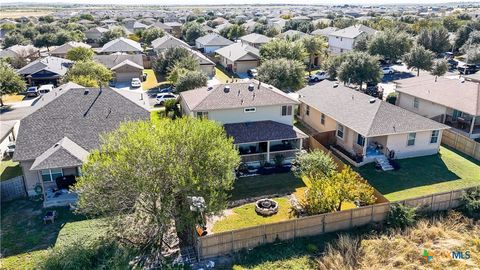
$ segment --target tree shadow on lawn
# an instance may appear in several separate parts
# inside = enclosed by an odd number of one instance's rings
[[[84,220],[85,217],[73,214],[67,207],[62,207],[43,209],[42,205],[42,201],[35,201],[23,199],[19,199],[1,204],[1,226],[2,230],[1,235],[1,252],[4,257],[12,256],[38,250],[42,250],[52,246],[55,244],[59,233],[66,223]],[[47,211],[57,210],[57,217],[54,223],[44,224],[43,217]]]
[[[366,165],[358,169],[359,173],[373,186],[381,193],[385,195],[395,192],[412,188],[431,185],[451,181],[459,180],[462,178],[452,171],[451,171],[442,159],[441,154],[398,160],[400,167],[398,170],[392,171],[376,171],[374,163]],[[469,161],[474,162],[470,158]]]

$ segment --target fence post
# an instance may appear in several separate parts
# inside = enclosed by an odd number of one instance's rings
[[[298,219],[295,219],[294,226],[293,234],[293,238],[294,240],[296,239],[297,231],[297,227]]]
[[[374,205],[372,205],[371,208],[371,213],[370,222],[368,223],[372,223],[373,222],[374,212]]]
[[[353,226],[353,209],[350,209],[350,224],[349,228],[351,229]]]
[[[451,209],[453,195],[453,191],[454,190],[450,191],[450,195],[448,207],[447,209]]]
[[[325,233],[325,215],[323,215],[322,220],[322,233]]]

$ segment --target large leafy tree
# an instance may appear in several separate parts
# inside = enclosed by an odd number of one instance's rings
[[[162,74],[167,74],[174,65],[179,61],[186,58],[191,57],[191,55],[189,51],[185,48],[179,47],[173,47],[168,49],[158,57],[153,64],[153,68],[157,73]]]
[[[7,48],[16,45],[27,45],[29,42],[30,41],[26,38],[20,33],[16,31],[13,31],[9,33],[4,37],[3,44],[4,48]]]
[[[358,84],[362,88],[363,83],[368,82],[379,82],[382,77],[382,74],[378,60],[378,58],[363,52],[351,52],[346,55],[344,60],[340,66],[338,72],[338,76],[341,81],[346,82]]]
[[[278,59],[270,59],[265,61],[259,66],[258,71],[259,75],[258,77],[260,81],[270,84],[284,91],[296,90],[301,88],[304,84],[304,64],[300,61],[283,58]]]
[[[448,62],[443,59],[441,60],[434,61],[431,70],[431,74],[435,76],[435,81],[437,81],[437,77],[445,75],[448,69]]]
[[[430,29],[422,29],[417,38],[417,43],[427,49],[435,53],[442,53],[450,49],[451,45],[449,39],[449,34],[447,29],[443,27],[435,27]]]
[[[310,179],[317,178],[325,177],[333,175],[336,171],[338,167],[330,155],[325,152],[321,150],[316,149],[312,151],[300,154],[295,158],[294,165],[292,169],[296,176],[300,177],[304,176]]]
[[[466,51],[467,56],[466,57],[467,60],[466,61],[471,64],[480,64],[480,45],[478,45],[470,48],[470,49]]]
[[[37,36],[34,40],[33,44],[37,47],[47,47],[47,50],[49,50],[49,47],[57,44],[57,36],[53,33],[44,33],[46,34],[41,34]]]
[[[335,56],[330,56],[324,64],[324,67],[328,74],[329,74],[330,78],[336,78],[338,75],[338,70],[342,63],[345,61],[347,54],[343,54]]]
[[[83,86],[88,87],[98,87],[107,84],[112,78],[112,72],[106,67],[99,63],[90,60],[88,61],[80,61],[75,63],[68,71],[64,79],[65,83],[71,81]]]
[[[461,48],[466,42],[468,40],[471,33],[476,30],[480,30],[480,22],[476,22],[478,23],[470,23],[466,25],[461,26],[456,32],[454,43],[454,48],[457,50]]]
[[[194,44],[196,39],[200,37],[205,35],[205,32],[200,24],[196,22],[189,22],[183,26],[182,31],[186,42],[190,44]]]
[[[13,94],[18,93],[25,90],[26,85],[24,79],[17,73],[10,66],[6,61],[0,60],[0,106],[4,106],[2,97],[7,94]]]
[[[407,33],[390,30],[386,30],[375,35],[371,40],[368,45],[368,50],[370,54],[374,55],[378,55],[386,59],[392,60],[396,60],[401,59],[402,56],[409,51],[412,45],[412,41],[411,37]]]
[[[224,28],[220,31],[220,35],[224,36],[224,37],[234,41],[238,39],[240,37],[245,35],[246,33],[246,31],[244,27],[240,25],[236,24],[234,24]]]
[[[430,70],[432,66],[433,63],[434,53],[429,50],[425,49],[423,46],[417,45],[412,48],[410,52],[405,55],[403,59],[409,69],[416,69],[417,71],[417,76],[419,76],[420,70]]]
[[[274,39],[269,42],[263,45],[260,49],[260,54],[262,61],[270,59],[284,58],[303,62],[308,56],[308,54],[305,49],[304,44],[300,41],[292,41],[285,39]]]
[[[121,37],[125,37],[126,35],[125,31],[121,28],[119,27],[115,27],[104,33],[103,33],[101,38],[99,42],[102,45],[116,39]]]
[[[225,209],[229,192],[232,188],[235,178],[233,171],[238,166],[240,159],[233,145],[233,140],[227,136],[222,126],[213,121],[185,117],[174,121],[164,118],[153,121],[124,123],[116,130],[102,137],[102,141],[99,150],[92,151],[82,169],[82,174],[75,187],[79,194],[78,208],[81,213],[105,217],[111,229],[110,235],[138,247],[148,255],[154,253],[159,257],[165,239],[176,232],[184,240],[191,235],[192,229],[199,220],[199,214],[191,210],[190,196],[201,197],[205,200],[203,212],[207,214]]]
[[[94,53],[92,49],[84,47],[76,47],[69,50],[66,55],[66,58],[73,61],[85,61],[92,60],[94,55]]]
[[[141,35],[141,42],[150,45],[152,41],[156,39],[164,36],[165,34],[163,30],[156,27],[152,27],[143,31]]]
[[[196,71],[189,71],[183,74],[180,74],[176,83],[176,90],[179,92],[190,90],[201,87],[206,86],[207,86],[208,77],[205,73],[199,70],[194,70]]]
[[[318,57],[325,58],[327,54],[327,49],[328,45],[325,40],[325,39],[319,36],[306,36],[301,40],[306,51],[309,57],[309,63],[308,67],[309,75],[311,74],[311,70],[313,63],[314,57]]]
[[[469,37],[465,43],[460,49],[461,52],[465,53],[469,50],[477,46],[480,46],[480,31],[474,31],[469,34]]]
[[[199,63],[197,59],[190,55],[176,61],[172,67],[168,69],[168,80],[173,83],[175,84],[181,76],[186,74],[191,71],[196,71],[200,69]]]

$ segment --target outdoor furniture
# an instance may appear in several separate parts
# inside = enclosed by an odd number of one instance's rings
[[[56,222],[55,221],[56,215],[57,217],[57,213],[54,209],[53,211],[48,211],[43,218],[44,224],[46,224],[50,221],[52,223]]]

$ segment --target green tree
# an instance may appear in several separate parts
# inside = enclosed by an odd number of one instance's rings
[[[174,84],[176,84],[180,77],[187,74],[188,72],[192,71],[196,71],[200,70],[200,66],[198,60],[191,55],[189,55],[185,57],[176,61],[174,65],[168,70],[168,80]]]
[[[431,74],[435,76],[435,81],[437,81],[438,76],[444,76],[448,69],[448,65],[447,61],[443,60],[440,60],[434,61],[431,69]]]
[[[104,45],[104,44],[121,37],[125,37],[126,35],[125,31],[121,28],[119,27],[115,27],[104,33],[103,33],[101,38],[99,42],[100,42],[100,45]]]
[[[176,86],[176,90],[179,92],[190,90],[201,87],[207,86],[208,77],[207,76],[204,72],[197,70],[193,71],[190,71],[184,74],[180,75],[175,86]]]
[[[331,78],[335,79],[338,75],[338,72],[339,68],[344,61],[345,61],[347,54],[340,54],[342,55],[334,56],[330,56],[327,60],[324,65],[324,69],[326,70],[330,77]]]
[[[182,240],[186,240],[201,217],[198,212],[194,212],[189,208],[192,204],[190,196],[202,197],[205,202],[202,210],[204,214],[217,213],[226,207],[229,192],[232,188],[235,178],[233,172],[240,160],[232,139],[228,138],[222,126],[214,121],[185,117],[174,121],[167,118],[163,118],[152,122],[128,122],[120,125],[118,129],[103,136],[99,150],[94,150],[89,156],[82,169],[82,174],[75,187],[79,191],[78,211],[84,214],[105,217],[111,228],[109,235],[135,245],[148,254],[160,255],[165,238],[175,233],[171,231],[172,225],[176,227],[176,233]]]
[[[353,48],[355,51],[366,52],[368,51],[368,38],[366,37],[360,37],[355,43]]]
[[[308,57],[308,53],[307,53],[303,44],[301,41],[292,41],[285,39],[273,39],[265,44],[260,48],[260,52],[261,60],[264,61],[270,59],[284,58],[288,59],[295,60],[302,62]]]
[[[309,179],[313,179],[331,176],[335,173],[338,167],[337,165],[329,154],[321,150],[315,149],[315,150],[297,155],[293,163],[292,169],[297,177],[301,177],[305,176]]]
[[[1,29],[5,31],[11,31],[15,29],[15,27],[16,29],[15,24],[11,23],[5,23],[1,25],[0,28]]]
[[[450,32],[456,32],[461,25],[461,20],[460,20],[455,16],[451,15],[449,16],[445,16],[443,19],[443,27],[444,27]]]
[[[304,64],[300,61],[283,58],[277,59],[269,59],[262,62],[258,69],[258,77],[260,81],[270,84],[284,91],[297,90],[304,86]]]
[[[76,47],[69,50],[66,55],[66,58],[73,61],[85,61],[92,60],[94,55],[94,53],[92,49],[85,47]]]
[[[466,51],[467,56],[466,57],[467,60],[466,61],[471,64],[480,64],[480,45],[478,45],[470,48],[470,49]]]
[[[15,31],[9,33],[4,37],[3,44],[4,48],[8,48],[15,45],[27,45],[29,42],[29,40],[22,35],[22,34]]]
[[[84,33],[83,33],[78,30],[72,31],[67,31],[63,30],[61,31],[60,31],[56,34],[55,45],[59,46],[71,41],[82,41],[86,38]]]
[[[309,59],[309,63],[308,67],[309,75],[311,75],[311,70],[313,63],[314,58],[316,57],[320,57],[324,58],[327,54],[327,49],[328,45],[325,40],[321,37],[317,36],[307,36],[301,39],[302,42],[306,52],[308,55]]]
[[[112,78],[112,72],[107,68],[101,64],[98,63],[91,60],[87,61],[80,61],[75,63],[68,71],[64,79],[65,83],[71,81],[83,86],[88,87],[99,87],[108,83]]]
[[[443,53],[451,48],[451,43],[450,45],[448,30],[443,27],[436,27],[429,29],[423,29],[420,33],[417,38],[417,43],[427,49],[435,53]]]
[[[188,44],[194,44],[196,39],[200,37],[205,35],[205,32],[200,24],[195,22],[191,22],[186,24],[185,23],[183,30],[181,30],[185,32],[184,37]]]
[[[455,49],[460,49],[466,42],[469,38],[470,34],[474,31],[480,29],[480,23],[478,24],[468,24],[460,27],[457,31],[455,36],[454,45]]]
[[[469,37],[465,43],[461,48],[460,46],[460,50],[462,53],[466,53],[469,50],[475,47],[480,45],[480,31],[474,31],[470,33]]]
[[[141,42],[146,43],[144,44],[150,45],[152,41],[156,39],[164,36],[165,34],[163,30],[155,27],[153,27],[143,31],[141,37]]]
[[[171,47],[173,48],[169,48],[163,53],[158,57],[152,65],[153,68],[157,73],[166,75],[169,71],[176,63],[177,62],[185,58],[190,57],[190,53],[186,48],[178,47]]]
[[[255,23],[254,27],[252,31],[252,33],[256,33],[260,34],[265,35],[266,29],[267,31],[267,26],[264,24],[259,23]]]
[[[345,82],[353,83],[357,84],[362,88],[363,83],[368,82],[379,82],[383,76],[379,65],[378,58],[363,52],[349,52],[345,57],[345,59],[340,66],[338,70],[338,76],[340,81]]]
[[[278,35],[279,34],[280,34],[279,30],[276,28],[272,26],[268,27],[267,28],[265,31],[265,35],[269,37],[274,37]]]
[[[57,36],[53,33],[44,33],[46,34],[41,34],[36,37],[33,43],[36,47],[47,47],[48,52],[49,51],[49,47],[57,44]]]
[[[433,63],[434,53],[430,51],[419,45],[415,45],[411,50],[410,52],[405,55],[403,59],[409,69],[416,69],[417,71],[417,76],[419,76],[420,69],[427,70],[427,71],[431,69]]]
[[[24,79],[16,72],[10,66],[6,61],[0,60],[0,106],[4,107],[3,106],[3,96],[9,94],[15,94],[25,90],[26,85]]]
[[[246,33],[246,31],[244,27],[240,25],[236,24],[234,24],[224,28],[220,31],[220,35],[224,36],[224,37],[234,41],[238,39],[240,37],[245,35]]]
[[[404,32],[400,32],[392,30],[387,30],[376,34],[371,40],[368,45],[368,52],[372,55],[378,55],[386,59],[394,61],[400,59],[405,54],[409,51],[412,45],[412,41],[410,35]]]

